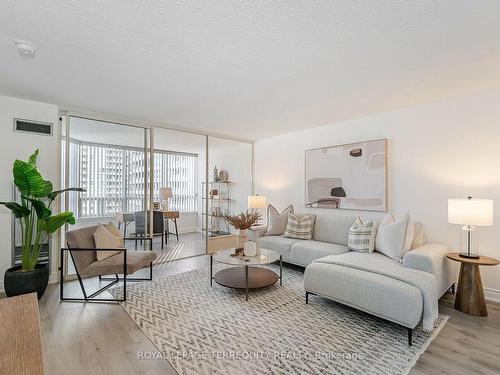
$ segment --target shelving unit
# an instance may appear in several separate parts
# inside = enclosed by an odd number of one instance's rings
[[[203,203],[202,212],[203,215],[208,215],[208,233],[209,237],[215,237],[231,235],[229,223],[225,220],[224,215],[230,213],[231,199],[230,191],[231,186],[231,182],[208,182],[208,188],[209,196],[201,198],[204,202],[208,201],[208,212],[205,211],[207,205]],[[206,192],[206,182],[202,182],[202,191]],[[206,232],[205,222],[203,222],[202,230]]]

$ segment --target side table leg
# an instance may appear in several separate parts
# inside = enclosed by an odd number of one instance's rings
[[[284,285],[282,283],[282,255],[280,255],[280,286]]]
[[[210,286],[212,286],[213,274],[213,254],[211,254],[210,257]]]
[[[246,264],[245,269],[245,287],[246,301],[248,301],[248,267]]]
[[[488,316],[484,295],[479,266],[474,264],[461,263],[459,278],[455,301],[455,308],[460,311],[470,315],[479,316]]]

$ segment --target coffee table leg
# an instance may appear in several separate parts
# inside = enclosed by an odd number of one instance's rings
[[[213,274],[213,254],[211,254],[210,257],[210,286],[212,286]]]
[[[248,266],[245,266],[245,289],[246,297],[246,301],[248,301]]]
[[[280,255],[280,286],[282,286],[282,255]]]

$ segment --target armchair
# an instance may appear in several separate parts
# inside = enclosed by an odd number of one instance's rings
[[[127,281],[141,281],[152,280],[152,263],[156,257],[156,253],[152,251],[135,251],[129,252],[126,248],[108,249],[96,249],[93,235],[98,226],[92,226],[67,232],[66,236],[67,248],[61,248],[60,259],[60,301],[86,301],[109,302],[121,302],[126,301],[126,293]],[[64,262],[64,251],[68,251],[74,264],[77,276],[84,298],[70,298],[64,296],[64,282],[63,278]],[[113,281],[93,293],[88,295],[83,282],[83,278],[97,276],[102,280],[111,280]],[[123,281],[123,299],[100,299],[94,298],[120,281]],[[149,266],[149,277],[145,278],[133,278],[126,276],[135,272]],[[121,252],[99,261],[97,259],[97,251],[118,251]],[[111,278],[101,277],[104,275],[113,275],[114,273],[115,277]],[[136,240],[136,238],[124,238],[124,240]],[[153,240],[144,236],[143,240]],[[119,277],[120,273],[124,277]]]

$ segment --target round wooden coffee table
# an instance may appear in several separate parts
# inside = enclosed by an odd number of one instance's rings
[[[212,285],[212,280],[214,280],[220,285],[227,287],[239,289],[245,289],[245,296],[248,301],[248,290],[263,288],[273,284],[280,280],[280,285],[282,285],[282,255],[276,252],[268,249],[261,249],[259,254],[255,256],[243,256],[245,255],[231,256],[236,249],[225,249],[210,255],[210,285]],[[213,275],[213,259],[217,262],[234,266],[220,271]],[[267,268],[257,266],[267,265],[275,262],[279,260],[280,266],[279,275],[275,272]]]
[[[493,258],[482,256],[478,258],[469,258],[461,256],[456,252],[446,254],[447,258],[461,263],[459,278],[455,302],[455,308],[458,310],[470,315],[479,316],[487,316],[488,314],[484,296],[483,288],[480,273],[479,266],[491,266],[498,265],[499,261]]]

